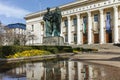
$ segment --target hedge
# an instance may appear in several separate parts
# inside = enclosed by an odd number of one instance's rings
[[[27,50],[31,50],[32,48],[33,47],[21,46],[0,46],[0,56],[1,58],[6,56],[11,55],[17,52],[21,52]]]
[[[87,48],[77,47],[78,48],[73,48],[73,51],[77,51],[84,52],[94,51],[98,51],[98,49],[91,49]]]
[[[58,53],[71,52],[73,52],[73,50],[71,46],[31,46],[33,49],[44,50],[52,52],[53,54]]]
[[[72,47],[68,46],[0,46],[0,58],[5,58],[7,56],[15,54],[15,53],[24,51],[29,50],[35,49],[40,50],[45,50],[51,52],[52,54],[61,53],[69,52],[73,52],[73,51]]]

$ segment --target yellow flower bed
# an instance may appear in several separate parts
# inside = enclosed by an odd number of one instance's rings
[[[81,51],[75,50],[73,50],[73,53],[77,53]]]
[[[16,53],[14,55],[10,55],[6,57],[9,58],[14,58],[27,57],[34,56],[43,55],[47,55],[52,54],[50,52],[43,50],[29,50],[25,51]]]

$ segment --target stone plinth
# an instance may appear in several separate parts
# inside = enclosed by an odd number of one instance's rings
[[[64,41],[63,37],[44,37],[43,40],[43,45],[64,45]]]

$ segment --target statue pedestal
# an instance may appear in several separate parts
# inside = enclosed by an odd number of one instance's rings
[[[55,37],[44,37],[43,40],[43,45],[56,45],[58,46],[61,45],[59,46],[64,45],[64,41],[63,37],[59,37],[57,36]]]

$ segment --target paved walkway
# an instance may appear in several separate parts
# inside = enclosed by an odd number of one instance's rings
[[[71,57],[71,59],[80,60],[81,61],[94,63],[108,65],[118,67],[120,67],[120,50],[114,50],[116,49],[109,51],[108,50],[104,51],[103,50],[98,52],[99,53],[95,52],[97,53],[88,52],[90,53],[81,53],[75,54],[75,55]]]

